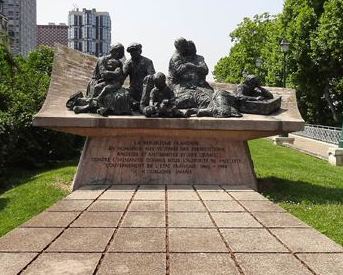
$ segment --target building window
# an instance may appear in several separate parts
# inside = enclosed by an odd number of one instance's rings
[[[101,41],[99,44],[99,54],[102,55],[103,53],[103,44]]]

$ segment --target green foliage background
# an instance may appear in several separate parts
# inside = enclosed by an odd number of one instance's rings
[[[52,67],[54,54],[52,49],[47,47],[41,47],[30,53],[27,58],[12,56],[6,47],[0,45],[0,173],[4,171],[6,167],[18,165],[33,166],[41,166],[50,161],[57,160],[69,159],[79,154],[83,139],[43,129],[32,127],[32,121],[33,117],[40,109],[44,101],[48,89]]]
[[[290,50],[287,55],[287,87],[296,88],[299,106],[304,119],[309,123],[337,126],[341,126],[343,106],[343,0],[286,0],[282,11],[279,15],[273,16],[267,13],[250,18],[245,18],[230,35],[231,40],[234,44],[230,51],[229,55],[220,59],[215,68],[214,74],[217,81],[235,83],[239,83],[245,74],[255,74],[259,76],[264,84],[270,86],[283,86],[283,60],[284,56],[280,46],[281,39],[285,39],[290,42]],[[261,68],[256,67],[257,58],[263,61]]]

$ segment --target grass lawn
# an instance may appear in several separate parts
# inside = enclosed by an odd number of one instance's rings
[[[319,160],[288,148],[275,146],[267,140],[258,140],[249,142],[261,191],[270,199],[278,203],[288,211],[342,245],[343,245],[343,168],[330,166],[326,161]],[[48,169],[37,171],[29,171],[21,169],[11,170],[6,178],[0,179],[0,237],[6,233],[42,211],[69,193],[70,184],[76,169],[76,162],[71,162],[58,165]]]
[[[76,169],[76,162],[71,163],[65,163],[53,166],[44,170],[37,170],[33,171],[21,169],[13,169],[7,172],[6,177],[0,178],[0,236],[1,236],[38,214],[68,194],[71,182]]]
[[[257,140],[249,143],[260,188],[263,194],[303,221],[312,226],[338,243],[343,245],[343,167],[334,167],[326,162],[304,154],[291,149],[275,146],[270,142],[266,140]]]

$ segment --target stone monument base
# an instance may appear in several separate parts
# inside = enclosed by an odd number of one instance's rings
[[[343,148],[330,148],[328,152],[328,159],[329,163],[335,166],[343,166]]]
[[[279,145],[281,146],[285,144],[294,144],[295,138],[286,137],[276,136],[277,137],[273,137],[273,141],[274,145]]]
[[[85,145],[73,186],[74,190],[84,185],[97,184],[132,184],[136,185],[157,184],[175,184],[234,185],[245,185],[256,189],[256,180],[248,146],[246,141],[223,136],[217,136],[212,131],[211,136],[195,130],[192,135],[184,135],[178,131],[165,131],[165,135],[152,132],[138,133],[119,132],[116,136],[102,137],[89,137]]]

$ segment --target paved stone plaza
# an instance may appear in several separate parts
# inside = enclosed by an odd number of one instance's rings
[[[131,186],[116,186],[87,186],[76,191],[44,212],[0,239],[0,274],[122,274],[251,274],[255,275],[278,274],[343,274],[343,248],[291,215],[258,193],[241,186]]]

